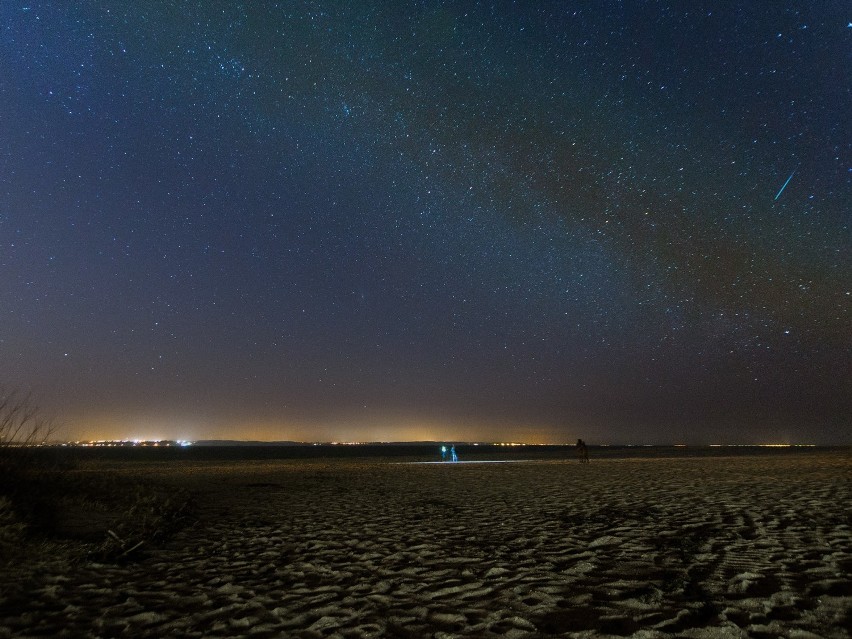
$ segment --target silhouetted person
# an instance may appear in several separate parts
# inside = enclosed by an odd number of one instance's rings
[[[578,439],[575,446],[576,450],[580,463],[588,463],[589,461],[588,450],[586,444],[582,439]]]
[[[441,461],[445,463],[447,456],[447,447],[444,445],[442,445],[440,450],[441,454]]]
[[[458,459],[454,445],[450,448],[451,460],[452,462],[456,462],[459,460]]]

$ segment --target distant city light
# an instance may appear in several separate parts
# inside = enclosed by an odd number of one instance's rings
[[[801,444],[779,443],[763,443],[759,444],[711,444],[708,446],[712,448],[729,447],[736,447],[751,448],[755,447],[772,448],[808,447],[816,447],[816,444]]]
[[[65,446],[94,447],[185,447],[193,445],[193,442],[188,440],[145,440],[133,439],[131,440],[95,440],[66,442],[61,445]]]

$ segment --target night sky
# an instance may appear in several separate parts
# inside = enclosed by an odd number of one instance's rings
[[[284,440],[460,440],[616,443],[852,443],[852,212],[852,6],[847,2],[466,2],[32,1],[2,0],[0,21],[0,383],[31,391],[63,425],[62,438],[218,438]]]

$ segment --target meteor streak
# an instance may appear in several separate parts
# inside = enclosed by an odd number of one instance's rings
[[[792,178],[795,173],[795,169],[787,179],[782,186],[776,195],[773,201],[777,201],[777,200],[781,195]]]

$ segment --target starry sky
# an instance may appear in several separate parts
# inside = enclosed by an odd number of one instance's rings
[[[617,443],[852,443],[852,236],[852,9],[848,2],[574,2],[125,0],[80,2],[3,0],[0,17],[0,384],[31,391],[63,426],[62,437],[301,440],[458,440]]]

